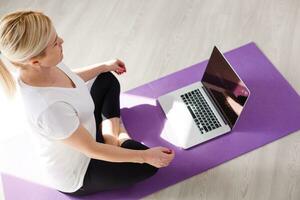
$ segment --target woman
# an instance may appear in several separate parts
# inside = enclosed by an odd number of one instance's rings
[[[131,139],[122,125],[120,118],[120,107],[119,103],[120,87],[119,83],[111,71],[120,75],[126,72],[126,68],[123,62],[119,60],[115,60],[83,68],[73,72],[61,62],[63,58],[62,49],[63,40],[58,36],[50,19],[41,12],[29,11],[20,11],[6,14],[0,21],[0,50],[3,56],[19,70],[17,81],[25,107],[28,121],[32,130],[31,135],[41,159],[42,168],[44,169],[49,186],[53,187],[59,191],[72,195],[85,195],[100,191],[124,187],[141,181],[155,174],[159,168],[168,166],[174,157],[173,151],[163,147],[149,148],[142,144]],[[13,97],[17,86],[12,76],[1,61],[0,68],[3,88],[9,96]],[[93,83],[89,91],[87,83]]]

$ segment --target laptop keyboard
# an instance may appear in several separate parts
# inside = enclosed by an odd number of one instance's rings
[[[186,105],[194,120],[201,133],[202,134],[208,132],[217,128],[221,127],[220,123],[209,106],[199,89],[194,90],[186,93],[180,96]]]

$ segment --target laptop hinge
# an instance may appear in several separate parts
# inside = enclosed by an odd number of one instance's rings
[[[228,118],[227,120],[227,117],[223,111],[216,102],[213,96],[211,95],[209,90],[203,85],[202,87],[204,91],[211,101],[219,114],[220,115],[222,119],[225,124],[230,126],[231,129],[232,127],[231,123],[230,125]]]

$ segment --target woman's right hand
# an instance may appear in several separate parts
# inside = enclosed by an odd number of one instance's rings
[[[112,71],[116,72],[119,75],[124,73],[125,71],[126,73],[126,67],[124,62],[118,59],[113,59],[115,60],[106,61],[108,62],[103,63],[106,68],[106,70],[107,72]]]
[[[143,151],[143,156],[144,162],[149,164],[155,167],[159,168],[168,166],[173,159],[175,155],[175,153],[174,151],[164,147],[155,147]]]

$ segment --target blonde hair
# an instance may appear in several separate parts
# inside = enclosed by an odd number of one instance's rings
[[[16,67],[23,67],[22,63],[32,58],[45,56],[45,50],[49,42],[51,37],[50,37],[53,30],[53,26],[50,18],[41,12],[35,11],[15,11],[7,14],[0,19],[0,53],[12,63]],[[10,72],[6,67],[4,63],[0,60],[0,82],[5,92],[8,97],[13,97],[16,92],[16,84],[15,80]]]

